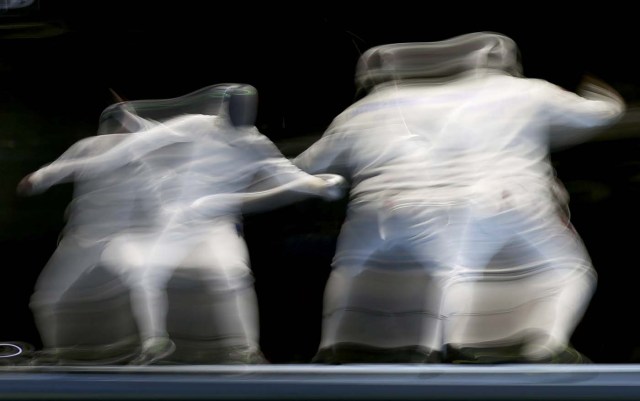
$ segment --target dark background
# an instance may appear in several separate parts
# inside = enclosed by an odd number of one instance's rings
[[[71,185],[61,185],[35,198],[16,198],[15,187],[22,176],[51,161],[78,139],[95,134],[100,112],[112,102],[109,87],[127,99],[173,98],[215,83],[242,82],[254,85],[260,93],[259,129],[292,157],[315,140],[336,115],[356,98],[353,75],[358,56],[368,48],[383,43],[439,40],[474,31],[497,31],[512,37],[520,47],[525,76],[547,79],[572,91],[584,73],[596,74],[620,91],[630,105],[628,117],[597,140],[553,155],[558,173],[571,193],[572,220],[585,241],[600,277],[598,290],[573,339],[576,347],[598,363],[640,362],[640,332],[635,321],[640,298],[638,263],[636,259],[640,170],[637,105],[640,88],[636,50],[640,30],[630,8],[619,7],[558,9],[556,4],[514,4],[508,7],[389,2],[379,6],[350,4],[339,6],[330,4],[260,5],[244,2],[63,1],[40,0],[25,9],[0,10],[0,308],[0,340],[20,340],[40,345],[27,304],[36,278],[52,252],[63,223],[63,211],[71,196]],[[313,200],[246,218],[246,230],[261,308],[263,349],[272,362],[304,362],[314,354],[319,336],[322,294],[345,202],[327,204]]]

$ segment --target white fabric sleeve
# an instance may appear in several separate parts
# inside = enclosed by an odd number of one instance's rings
[[[328,174],[316,176],[303,176],[279,186],[271,187],[265,190],[252,192],[206,195],[191,204],[192,210],[202,215],[216,215],[221,210],[225,210],[225,205],[236,203],[242,204],[242,210],[246,213],[260,212],[289,204],[300,200],[300,194],[322,195],[327,200],[336,200],[343,196],[345,184],[344,177]],[[322,183],[322,188],[314,189],[312,179]],[[327,186],[335,187],[334,191],[326,190]]]
[[[328,173],[342,173],[342,167],[339,162],[342,158],[343,153],[347,150],[343,141],[338,141],[338,134],[332,131],[328,130],[322,137],[299,155],[293,159],[293,163],[302,170],[311,174]]]
[[[541,86],[540,95],[544,103],[546,112],[552,131],[550,142],[551,148],[556,148],[570,145],[587,140],[605,128],[611,126],[621,118],[626,109],[624,101],[617,93],[607,88],[590,83],[579,86],[578,93],[571,92],[549,83]]]
[[[43,167],[32,174],[29,178],[34,193],[38,193],[46,191],[50,187],[59,183],[72,181],[71,174],[65,174],[64,170],[57,174],[55,172],[55,165],[62,165],[76,159],[84,157],[90,147],[95,137],[88,137],[80,140],[73,144],[53,162]],[[50,171],[53,173],[46,173]]]
[[[251,138],[251,146],[255,154],[257,166],[257,177],[262,177],[263,180],[267,180],[272,186],[280,186],[293,181],[315,180],[315,178],[303,171],[295,165],[283,155],[273,142],[260,133],[256,132]]]
[[[31,183],[35,190],[42,190],[53,183],[77,180],[90,179],[116,169],[136,160],[153,151],[174,143],[189,141],[188,133],[190,129],[195,128],[188,116],[183,116],[132,135],[122,142],[111,149],[100,155],[73,159],[58,160],[36,171],[30,178]]]

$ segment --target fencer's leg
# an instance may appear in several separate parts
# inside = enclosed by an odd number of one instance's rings
[[[442,276],[443,290],[443,301],[441,309],[446,321],[443,331],[443,343],[458,346],[477,339],[471,334],[473,311],[477,302],[477,278],[488,266],[491,260],[504,246],[508,241],[513,232],[511,221],[516,217],[509,215],[483,215],[471,209],[459,211],[455,221],[455,231],[450,231],[450,238],[459,238],[458,242],[452,245],[452,268],[448,274]]]
[[[103,262],[109,267],[124,274],[131,293],[133,314],[137,324],[142,344],[142,354],[130,363],[134,364],[149,364],[170,354],[175,349],[175,345],[170,341],[166,328],[166,318],[168,303],[167,296],[165,291],[166,285],[172,273],[193,247],[190,237],[179,236],[167,231],[151,239],[138,238],[130,236],[124,236],[113,241],[109,245],[103,254]]]
[[[214,222],[214,227],[208,231],[204,240],[188,258],[184,263],[190,267],[197,267],[205,273],[205,281],[211,293],[219,295],[221,301],[220,305],[226,305],[226,310],[214,309],[214,313],[222,313],[226,315],[225,321],[228,327],[222,328],[230,338],[236,338],[235,342],[252,350],[259,350],[259,323],[257,299],[253,284],[253,277],[250,269],[249,254],[244,240],[238,232],[235,222],[231,221]],[[211,318],[216,320],[216,315]]]
[[[248,274],[241,278],[237,277],[232,281],[240,281],[240,284],[231,284],[239,287],[234,290],[238,313],[244,329],[244,334],[247,339],[249,347],[253,349],[260,349],[259,340],[259,316],[257,295],[254,289],[252,276]]]
[[[337,343],[341,342],[343,327],[346,323],[346,310],[350,303],[353,281],[357,279],[357,275],[352,274],[359,268],[336,266],[331,272],[327,281],[325,288],[323,304],[323,321],[321,329],[321,337],[320,348],[329,348]]]
[[[524,346],[523,355],[529,362],[562,363],[582,363],[589,362],[588,359],[570,346],[571,337],[576,327],[585,313],[596,287],[596,276],[594,271],[586,271],[580,272],[574,271],[572,278],[566,280],[559,278],[560,285],[550,300],[554,304],[550,308],[551,321],[544,329],[544,336],[535,337]]]
[[[257,299],[253,285],[253,277],[249,265],[249,254],[243,239],[239,234],[234,221],[227,219],[217,219],[207,224],[206,229],[202,231],[197,244],[181,263],[182,277],[187,278],[187,282],[198,280],[197,285],[191,284],[192,292],[176,292],[181,287],[171,287],[170,296],[176,295],[167,324],[169,335],[173,335],[179,351],[175,356],[177,361],[192,363],[262,363],[266,362],[260,350],[259,339],[259,321]],[[198,305],[193,305],[194,299],[200,300]]]
[[[446,285],[448,282],[450,273],[448,269],[441,269],[430,274],[430,286],[426,289],[425,302],[422,310],[435,312],[435,316],[426,315],[423,319],[420,336],[420,345],[437,352],[442,352],[443,343],[444,327],[446,317],[443,311],[444,298],[446,291]]]
[[[575,277],[569,281],[565,287],[561,289],[557,297],[556,314],[556,318],[550,332],[550,337],[557,339],[560,344],[565,345],[569,344],[572,335],[583,316],[595,291],[597,278],[594,270],[586,270],[582,272],[576,272]]]
[[[59,325],[58,307],[64,295],[82,275],[94,267],[98,263],[104,244],[98,241],[92,242],[80,242],[72,236],[65,236],[60,242],[38,278],[30,302],[36,325],[41,336],[44,348],[55,348],[61,345],[58,337]]]
[[[342,226],[332,264],[332,269],[325,287],[323,305],[322,328],[320,344],[320,349],[333,347],[336,343],[344,342],[345,333],[350,332],[344,328],[349,327],[347,311],[352,302],[354,285],[361,275],[367,268],[366,263],[383,245],[385,241],[383,237],[380,223],[376,213],[355,211],[350,211],[345,222]],[[352,341],[351,336],[347,334],[348,341]]]
[[[166,320],[168,301],[165,289],[170,275],[173,269],[163,264],[160,269],[155,265],[155,271],[151,273],[148,267],[142,277],[136,280],[137,284],[132,286],[133,312],[139,327],[142,343],[141,354],[129,363],[135,365],[144,365],[151,364],[171,354],[175,349],[175,345],[170,339],[166,327]]]
[[[448,286],[452,280],[458,250],[460,245],[459,239],[465,226],[466,211],[453,207],[449,208],[437,207],[429,208],[422,207],[414,209],[410,209],[402,227],[404,231],[411,235],[402,241],[421,265],[429,279],[425,288],[424,303],[421,308],[425,312],[422,319],[419,345],[437,353],[432,355],[439,357],[443,350],[444,338],[447,319],[445,305]]]
[[[545,329],[547,336],[543,336],[540,342],[533,342],[527,345],[524,350],[525,356],[533,360],[548,358],[552,354],[560,352],[568,346],[573,332],[584,314],[595,290],[597,278],[587,251],[578,235],[562,221],[550,218],[547,225],[541,226],[539,230],[529,232],[527,238],[531,246],[543,255],[546,260],[552,263],[547,280],[552,293],[551,300],[554,304],[550,309],[551,315],[550,323]]]
[[[160,289],[162,285],[157,276],[152,278],[143,276],[133,279],[137,282],[131,288],[132,291],[133,311],[137,321],[142,341],[158,337],[169,337],[161,322],[166,318],[167,298],[165,292]]]

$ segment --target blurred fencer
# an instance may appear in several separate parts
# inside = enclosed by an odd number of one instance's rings
[[[367,94],[336,117],[321,139],[297,157],[294,163],[309,173],[339,173],[351,181],[350,203],[340,236],[325,294],[322,339],[316,360],[327,362],[394,361],[437,361],[447,348],[446,361],[474,362],[477,358],[458,351],[479,348],[486,356],[486,350],[518,343],[517,354],[511,361],[549,361],[566,351],[572,333],[590,301],[597,278],[581,240],[561,212],[566,209],[566,197],[550,162],[550,150],[584,141],[618,120],[626,108],[617,91],[593,78],[585,78],[576,94],[549,82],[523,77],[516,43],[506,36],[490,32],[477,32],[435,42],[390,44],[371,48],[358,60],[356,82]]]
[[[136,170],[142,167],[136,163],[130,163],[111,172],[89,180],[77,180],[73,189],[73,199],[65,211],[66,223],[56,248],[37,280],[30,304],[45,352],[40,352],[39,361],[45,360],[47,355],[54,359],[63,359],[71,354],[78,360],[88,357],[96,364],[99,360],[117,364],[119,359],[131,353],[137,343],[137,339],[128,337],[123,322],[114,321],[111,326],[115,330],[97,330],[84,334],[81,344],[68,333],[73,331],[62,326],[69,311],[68,303],[74,287],[83,279],[91,275],[100,262],[101,255],[108,242],[117,234],[131,227],[140,225],[144,218],[141,210],[135,206],[135,195],[146,182],[138,180],[140,176]],[[118,144],[131,132],[141,130],[148,122],[131,114],[119,104],[112,106],[112,134],[87,137],[75,143],[50,165],[52,166],[72,160],[99,155]],[[121,289],[116,276],[102,276],[102,282],[85,293],[75,291],[78,303],[86,303],[102,297],[104,303],[118,295]],[[40,179],[35,180],[31,177],[22,181],[18,190],[25,195],[37,194],[60,182],[64,182],[64,177],[44,174]],[[83,349],[82,346],[110,344],[110,349],[100,350],[90,346]],[[109,306],[103,306],[101,310],[107,310]]]
[[[148,216],[144,223],[123,230],[111,238],[101,255],[101,263],[125,277],[132,293],[133,311],[140,334],[143,349],[131,364],[152,364],[173,353],[176,345],[169,337],[166,326],[167,302],[165,288],[175,269],[179,266],[198,270],[201,282],[221,301],[215,321],[221,325],[215,340],[219,355],[235,355],[233,363],[256,363],[262,361],[259,349],[257,307],[246,245],[241,235],[241,214],[247,206],[252,210],[269,208],[273,205],[270,201],[291,192],[333,199],[341,196],[342,179],[335,176],[316,177],[303,172],[288,161],[269,140],[254,127],[257,109],[257,92],[252,86],[241,84],[220,84],[208,90],[200,111],[179,112],[183,102],[159,101],[150,104],[129,102],[137,115],[147,122],[142,129],[129,136],[118,145],[98,155],[51,164],[26,177],[20,185],[35,188],[42,188],[48,177],[78,181],[89,181],[112,174],[120,168],[136,166],[133,174],[140,185],[135,192],[136,202]],[[145,107],[170,113],[143,114]],[[185,322],[195,328],[184,327],[184,331],[193,331],[202,322]]]

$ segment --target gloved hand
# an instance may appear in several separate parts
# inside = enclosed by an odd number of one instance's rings
[[[18,195],[25,196],[32,195],[34,192],[34,185],[31,179],[33,174],[34,173],[31,173],[21,179],[21,180],[18,184],[16,191]]]
[[[321,194],[320,195],[326,200],[331,201],[340,199],[345,196],[348,186],[348,184],[345,178],[339,175],[335,174],[318,174],[315,176],[321,178],[325,181],[326,185]]]

